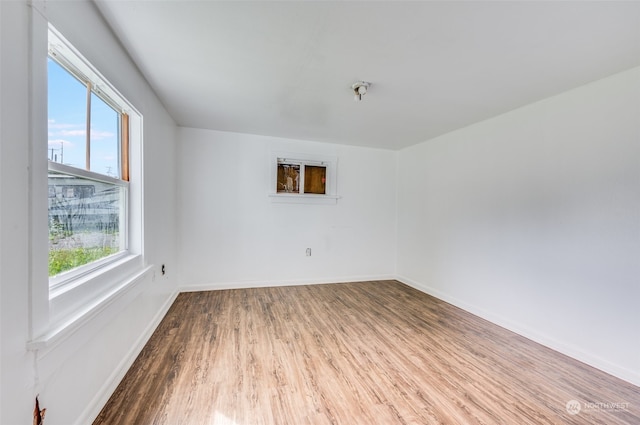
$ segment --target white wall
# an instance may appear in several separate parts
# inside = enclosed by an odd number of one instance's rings
[[[40,394],[41,406],[47,408],[47,425],[87,424],[91,422],[175,295],[178,282],[179,266],[176,260],[176,152],[175,148],[176,126],[102,19],[91,1],[51,1],[35,3],[35,10],[24,1],[0,2],[0,92],[0,223],[0,264],[1,382],[0,423],[7,425],[31,423],[35,394]],[[44,350],[36,353],[27,350],[27,343],[47,329],[48,284],[46,277],[46,227],[46,213],[37,209],[44,204],[38,197],[46,184],[46,105],[31,100],[30,87],[39,90],[46,86],[46,39],[47,19],[143,114],[145,139],[143,148],[144,214],[145,226],[143,239],[145,264],[153,267],[135,285],[97,312],[80,327]],[[159,270],[162,263],[167,264],[167,275],[161,276]]]
[[[2,235],[2,212],[3,206],[1,196],[0,197],[0,284],[2,281],[2,275],[1,271],[3,267],[3,258],[2,254],[3,248]],[[0,176],[2,176],[2,146],[1,141],[4,137],[2,130],[2,118],[4,115],[3,108],[5,107],[4,103],[0,100]],[[2,333],[2,316],[0,313],[0,376],[2,376],[2,369],[3,365],[2,356],[3,349],[2,348]],[[4,87],[2,76],[3,72],[2,61],[2,54],[0,54],[0,99],[3,98]],[[0,7],[0,50],[3,50],[3,45],[2,41],[3,37],[3,33],[2,29],[4,26],[2,19],[2,7]],[[0,418],[2,418],[2,397],[3,389],[0,382]],[[2,292],[0,289],[0,306],[2,306]],[[0,196],[2,193],[2,188],[0,183]]]
[[[640,69],[626,72],[397,153],[386,151],[185,128],[178,129],[89,1],[46,1],[35,13],[24,0],[0,3],[0,424],[30,423],[34,397],[39,392],[49,425],[90,423],[171,301],[179,282],[189,289],[370,279],[392,277],[397,271],[404,281],[640,385],[639,299],[640,173]],[[144,173],[145,261],[154,267],[137,286],[100,312],[83,327],[43,355],[27,351],[27,342],[41,331],[33,322],[46,322],[48,293],[40,271],[46,266],[40,239],[41,223],[34,218],[33,186],[47,170],[41,170],[37,149],[47,141],[36,138],[44,131],[31,117],[43,107],[30,103],[29,89],[43,83],[29,79],[44,62],[47,18],[144,114]],[[269,199],[269,152],[276,149],[338,156],[338,193],[343,197],[334,205],[273,204]],[[168,274],[161,278],[158,267],[166,263]],[[311,257],[304,257],[307,246],[313,249]]]
[[[640,69],[633,69],[401,151],[399,155],[398,250],[398,272],[402,280],[470,311],[634,383],[640,384],[640,169]]]
[[[30,359],[26,352],[26,337],[28,330],[28,301],[27,297],[28,259],[26,254],[29,229],[26,219],[28,193],[27,188],[28,144],[25,137],[29,129],[27,120],[29,108],[27,100],[28,83],[23,73],[27,68],[29,48],[26,35],[15,37],[23,32],[22,26],[28,18],[24,5],[12,2],[0,2],[0,190],[1,206],[0,215],[0,325],[1,349],[0,356],[0,415],[0,423],[13,424],[5,419],[16,413],[9,411],[23,407],[32,410],[33,404],[23,398],[19,400],[11,396],[17,392],[23,392],[33,383]],[[28,421],[30,410],[26,410],[22,422]]]
[[[300,283],[344,281],[387,278],[395,274],[395,171],[396,153],[388,151],[187,128],[179,128],[180,181],[179,188],[180,219],[179,224],[181,263],[183,267],[183,282],[188,289],[194,289]],[[288,151],[338,156],[337,189],[340,198],[335,205],[311,205],[272,203],[269,197],[271,151]],[[305,249],[312,248],[312,257],[305,257]]]

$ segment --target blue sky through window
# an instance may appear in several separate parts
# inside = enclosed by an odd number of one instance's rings
[[[87,91],[86,86],[52,59],[48,59],[48,159],[85,170],[86,160],[86,103]],[[119,114],[99,97],[92,93],[91,100],[91,146],[90,163],[91,171],[115,177],[120,177],[119,164]]]

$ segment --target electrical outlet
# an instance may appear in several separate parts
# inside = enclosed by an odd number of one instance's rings
[[[307,248],[306,251],[306,256],[311,256],[311,248]]]

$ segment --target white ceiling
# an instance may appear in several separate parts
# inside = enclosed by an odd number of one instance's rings
[[[618,72],[640,65],[640,2],[569,2],[345,1],[126,1],[96,0],[99,9],[179,125],[218,130],[393,149],[403,148]],[[354,102],[350,86],[358,79],[373,83],[363,102]]]

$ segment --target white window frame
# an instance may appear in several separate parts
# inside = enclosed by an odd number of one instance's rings
[[[120,113],[126,113],[130,115],[135,110],[132,106],[76,49],[58,32],[50,25],[48,34],[49,54],[54,60],[63,66],[71,74],[84,81],[88,81],[100,97]],[[121,215],[124,219],[121,225],[121,235],[124,239],[123,249],[117,253],[76,268],[52,277],[49,280],[51,295],[55,293],[66,285],[74,285],[74,281],[121,259],[129,254],[129,222],[129,182],[87,170],[49,161],[47,170],[74,176],[107,183],[124,188],[123,202]]]
[[[323,204],[336,204],[339,197],[337,193],[337,170],[338,158],[335,156],[319,155],[307,153],[276,151],[271,153],[270,158],[270,187],[268,195],[273,203],[279,203]],[[300,193],[277,192],[277,182],[278,164],[285,163],[300,165],[300,182],[299,180]],[[304,193],[304,168],[306,165],[313,166],[322,166],[326,167],[326,173],[325,194],[318,194]]]
[[[124,250],[101,259],[49,278],[49,291],[48,324],[46,333],[34,339],[29,345],[32,349],[53,344],[84,321],[89,320],[96,308],[103,305],[132,284],[140,281],[139,277],[150,268],[144,264],[143,251],[142,155],[143,122],[142,116],[130,102],[123,96],[90,64],[88,60],[67,41],[52,25],[48,23],[48,41],[49,57],[54,53],[58,62],[64,61],[63,67],[80,73],[82,77],[92,82],[115,109],[127,114],[129,122],[129,181],[113,178],[105,175],[82,169],[48,161],[48,170],[113,184],[123,188],[125,192],[124,221],[122,230],[125,234]]]

